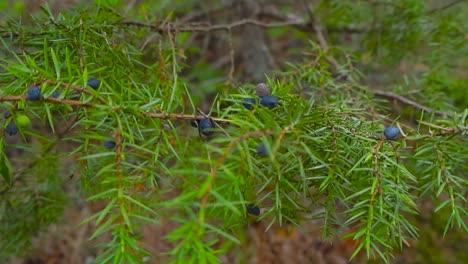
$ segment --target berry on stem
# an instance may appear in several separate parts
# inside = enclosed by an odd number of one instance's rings
[[[278,98],[275,96],[268,95],[261,98],[260,103],[262,105],[271,109],[276,107],[278,103]]]
[[[384,129],[384,134],[387,140],[393,140],[397,138],[400,134],[400,129],[397,127],[393,126],[389,126]]]
[[[256,102],[255,98],[244,98],[242,102],[242,104],[245,108],[249,110],[253,109],[253,106]]]
[[[36,86],[32,86],[27,90],[26,95],[26,99],[32,101],[36,101],[40,100],[41,96],[41,91],[40,87]]]
[[[210,118],[206,117],[199,121],[198,127],[200,132],[205,135],[208,136],[213,134],[214,133],[213,129],[215,128],[213,121]]]
[[[116,143],[114,139],[108,139],[110,140],[105,140],[103,143],[104,147],[108,149],[113,149],[116,145]]]
[[[7,119],[10,117],[11,117],[11,115],[10,111],[6,110],[3,112],[3,115],[6,120]]]
[[[264,142],[262,142],[258,144],[256,149],[257,153],[257,155],[262,156],[267,156],[269,155],[268,150]]]
[[[247,207],[247,211],[248,213],[253,215],[258,216],[260,215],[260,209],[257,205],[253,204],[248,204]]]
[[[87,85],[94,89],[98,89],[100,85],[100,80],[90,77],[87,81]]]
[[[16,118],[16,122],[17,126],[21,127],[22,128],[28,127],[30,124],[31,123],[29,118],[27,117],[29,116],[23,115],[17,115]]]
[[[12,136],[17,134],[18,132],[18,128],[14,122],[10,122],[7,126],[5,130],[8,135]]]
[[[54,98],[58,98],[61,94],[61,92],[59,91],[57,91],[53,93],[52,97]]]
[[[256,85],[256,95],[261,98],[266,96],[270,95],[270,90],[266,84],[264,83],[260,83]]]

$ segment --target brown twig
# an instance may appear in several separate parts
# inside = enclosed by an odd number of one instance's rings
[[[167,119],[167,120],[171,119],[192,120],[200,120],[206,117],[205,115],[194,115],[186,114],[166,113],[164,112],[156,113],[141,111],[140,112],[140,113],[146,116],[151,117],[162,119]],[[230,122],[230,120],[226,119],[211,117],[209,117],[215,121],[220,122]]]
[[[167,33],[169,37],[169,41],[171,49],[172,59],[172,69],[173,81],[171,95],[167,109],[170,109],[173,101],[173,96],[175,95],[177,87],[178,80],[177,67],[177,61],[175,43],[175,36],[172,35],[171,30],[167,30]],[[174,34],[177,35],[177,31],[175,31]]]
[[[121,131],[119,126],[115,134],[116,142],[116,158],[117,178],[117,184],[118,184],[117,188],[120,189],[122,188],[123,173],[122,164],[122,143],[123,143]]]
[[[460,127],[459,129],[455,128],[449,128],[442,126],[434,124],[421,120],[419,120],[418,123],[429,127],[430,132],[428,135],[424,135],[421,137],[432,137],[436,136],[455,135],[459,135],[468,132],[468,127]],[[434,128],[439,130],[439,132],[435,133],[431,131],[432,129],[430,128]]]
[[[164,25],[155,25],[132,21],[128,21],[120,22],[119,24],[130,26],[144,27],[152,30],[161,34],[168,31],[189,32],[206,32],[223,30],[228,31],[233,29],[237,27],[248,25],[254,25],[259,26],[265,28],[272,28],[294,26],[302,26],[308,23],[301,21],[291,21],[269,22],[265,22],[254,19],[248,18],[226,24],[207,24],[202,26],[194,24],[188,26],[184,25],[178,25],[174,23],[167,23]]]
[[[95,105],[91,103],[87,103],[80,101],[67,99],[49,98],[43,98],[45,97],[41,98],[41,101],[45,102],[63,104],[78,106],[91,107]],[[17,101],[26,100],[26,96],[22,95],[17,95],[19,96],[0,96],[0,102],[7,101],[12,101],[10,102]]]
[[[409,99],[391,92],[382,91],[378,90],[375,90],[374,93],[376,95],[387,99],[396,100],[402,103],[423,111],[428,113],[432,113],[445,117],[453,117],[454,115],[450,113],[441,111],[434,110],[431,108],[427,107]]]
[[[323,51],[326,55],[325,56],[326,60],[331,64],[333,73],[337,74],[340,67],[338,62],[333,56],[329,54],[329,46],[327,41],[324,35],[322,28],[319,24],[318,21],[315,16],[313,11],[313,7],[309,5],[307,1],[303,0],[303,4],[308,11],[308,12],[310,19],[310,23],[317,37],[318,42]]]
[[[373,156],[374,160],[373,162],[374,167],[373,169],[374,177],[376,178],[377,182],[376,188],[372,194],[370,201],[370,207],[373,204],[375,197],[377,194],[382,192],[380,185],[381,180],[382,176],[379,172],[378,159],[378,154],[380,150],[380,149],[385,141],[385,139],[381,139],[378,143],[378,144],[372,151]]]
[[[74,90],[78,92],[83,93],[94,96],[96,96],[93,92],[88,89],[81,86],[58,81],[52,80],[45,80],[44,82],[51,85],[60,85],[64,87],[69,87]],[[103,98],[98,96],[98,100],[104,103],[106,102]]]
[[[233,45],[232,34],[231,30],[228,30],[228,37],[229,51],[230,65],[230,69],[228,75],[229,81],[232,85],[233,81],[235,68],[235,62],[234,57],[235,59],[235,53]]]
[[[87,103],[80,101],[67,99],[51,98],[43,98],[42,100],[46,102],[52,103],[65,104],[77,106],[90,107],[92,107],[96,105],[92,103]]]
[[[140,111],[141,114],[150,117],[169,120],[169,119],[176,120],[174,119],[189,120],[200,120],[206,117],[205,115],[200,115],[180,114],[160,112],[158,113]],[[80,101],[67,99],[51,98],[41,98],[41,102],[47,102],[51,103],[71,105],[76,106],[90,107],[94,107],[97,105],[92,103],[87,103]],[[19,101],[25,99],[25,96],[19,95],[21,96],[0,96],[0,102],[7,101]],[[209,117],[215,121],[228,123],[231,120],[221,118]],[[116,109],[113,110],[116,111]]]
[[[228,24],[214,25],[207,23],[192,23],[188,26],[180,26],[176,31],[183,32],[203,32],[224,30],[228,30],[233,28],[251,24],[266,28],[286,27],[290,26],[302,31],[308,32],[311,28],[311,22],[305,21],[297,21],[282,17],[278,17],[280,21],[272,22],[265,22],[253,19],[245,19],[241,21]],[[177,26],[175,23],[166,24],[166,26],[162,26],[163,23],[153,24],[131,21],[117,23],[127,26],[133,26],[152,29],[150,30],[162,34],[168,30],[175,31]],[[347,26],[337,27],[331,26],[326,28],[327,32],[339,33],[341,32],[355,34],[360,34],[374,31],[369,28],[363,27],[351,27]],[[15,38],[20,36],[29,37],[42,36],[46,34],[42,33],[28,33],[22,34],[15,32],[0,31],[0,37],[5,39],[9,37],[13,37]],[[271,16],[275,17],[275,14],[259,13],[259,16]],[[387,30],[389,29],[379,28],[379,30]],[[208,27],[210,28],[203,28]]]
[[[456,0],[452,2],[447,4],[440,7],[435,8],[428,11],[427,14],[429,14],[429,15],[439,11],[442,11],[451,7],[462,2],[467,1],[465,0]]]
[[[9,101],[20,101],[26,98],[25,96],[0,96],[0,102]]]
[[[82,86],[66,83],[58,81],[52,80],[46,80],[45,83],[52,85],[56,85],[58,84],[64,87],[69,87],[74,90],[83,93],[85,93],[90,95],[94,95],[92,92],[87,89],[82,87]]]
[[[287,16],[270,12],[261,12],[256,15],[259,17],[272,18],[278,20],[274,22],[264,22],[256,19],[248,18],[226,24],[220,24],[214,25],[207,23],[194,22],[187,26],[183,24],[200,18],[210,13],[223,11],[220,9],[213,9],[215,10],[201,11],[181,18],[179,24],[168,22],[167,21],[151,24],[134,21],[127,21],[115,23],[127,26],[132,26],[148,28],[161,34],[168,31],[191,32],[205,32],[223,30],[230,30],[236,27],[247,25],[255,25],[266,28],[271,28],[292,26],[303,31],[308,31],[312,29],[319,35],[323,30],[317,27],[315,21],[310,21],[292,20]],[[334,27],[326,28],[327,31],[331,32],[362,33],[366,33],[371,30],[368,28],[355,28],[346,26],[344,27]],[[1,38],[16,38],[21,36],[25,36],[29,37],[34,36],[43,36],[47,33],[35,33],[25,34],[3,30],[0,32]],[[466,0],[456,0],[452,2],[437,8],[432,9],[427,12],[428,15],[447,9]],[[312,8],[308,5],[306,1],[303,1],[305,6],[308,10],[310,16]],[[387,2],[374,2],[377,4],[384,4],[388,5],[393,3]]]

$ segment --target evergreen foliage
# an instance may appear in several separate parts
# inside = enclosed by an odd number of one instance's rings
[[[139,263],[150,254],[138,235],[142,226],[168,216],[178,226],[165,238],[178,244],[168,253],[176,263],[219,263],[219,256],[240,243],[239,235],[248,221],[248,213],[257,215],[271,227],[274,223],[299,225],[306,220],[321,219],[324,239],[332,237],[343,227],[351,231],[345,236],[358,242],[351,259],[362,252],[387,262],[411,240],[418,238],[418,229],[412,217],[419,214],[418,202],[428,197],[436,202],[436,211],[448,210],[444,234],[457,227],[466,232],[466,197],[468,164],[467,96],[462,96],[467,82],[451,73],[451,63],[461,63],[458,58],[467,53],[460,17],[442,13],[429,13],[424,1],[365,2],[328,0],[318,6],[324,27],[337,29],[372,25],[359,34],[366,46],[351,47],[339,42],[328,51],[311,41],[302,62],[289,65],[266,81],[269,95],[249,101],[257,93],[255,84],[243,83],[230,88],[233,83],[225,83],[212,101],[210,110],[205,113],[197,110],[195,91],[182,75],[184,35],[171,30],[156,32],[150,27],[128,26],[123,15],[108,7],[78,9],[53,15],[47,5],[27,23],[15,20],[2,21],[0,89],[1,107],[13,114],[2,119],[0,146],[0,260],[24,253],[29,245],[30,237],[58,219],[69,201],[63,186],[71,183],[58,168],[62,157],[73,156],[78,163],[72,172],[79,172],[80,187],[88,202],[104,201],[106,206],[87,219],[99,226],[90,240],[108,234],[113,237],[105,243],[95,263]],[[429,73],[395,85],[395,92],[405,92],[407,87],[420,87],[425,93],[409,94],[410,98],[447,115],[411,109],[410,115],[417,123],[416,129],[389,115],[389,107],[361,82],[368,73],[416,55],[429,65]],[[50,129],[50,135],[34,126],[19,126],[18,142],[8,141],[12,122],[20,113]],[[384,129],[390,125],[400,130],[402,136],[390,141],[384,135]],[[38,101],[31,102],[30,86],[40,87]],[[329,54],[339,58],[340,68],[333,71]],[[71,146],[63,153],[55,146],[63,140]],[[20,150],[22,161],[11,160],[10,153]],[[376,61],[374,66],[365,60],[370,56]],[[339,37],[330,29],[330,40]],[[381,15],[371,17],[365,15],[374,12]],[[362,64],[359,72],[355,64]],[[261,103],[272,98],[274,102]]]

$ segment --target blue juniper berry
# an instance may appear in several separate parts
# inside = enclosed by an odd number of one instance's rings
[[[210,118],[206,117],[199,121],[198,127],[200,132],[205,135],[208,136],[212,135],[214,132],[213,128],[214,129],[215,128],[214,123]]]
[[[242,102],[242,104],[245,108],[249,110],[253,109],[253,106],[256,102],[255,98],[244,98]]]
[[[393,126],[389,126],[384,129],[384,134],[387,140],[393,140],[397,138],[400,134],[400,129],[397,127]]]
[[[100,85],[101,81],[95,78],[92,78],[92,77],[87,80],[87,85],[94,89],[98,89]]]
[[[36,86],[32,86],[27,90],[26,95],[26,99],[32,101],[36,101],[40,100],[41,96],[41,91],[40,87]]]
[[[278,98],[275,96],[269,95],[261,98],[260,103],[262,105],[271,109],[276,107],[278,103]]]

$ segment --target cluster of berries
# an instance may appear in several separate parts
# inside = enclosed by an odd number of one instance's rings
[[[39,86],[33,86],[29,87],[26,93],[26,99],[30,101],[38,101],[40,100],[42,96],[41,89]],[[90,77],[87,81],[87,86],[88,86],[94,89],[98,89],[100,85],[100,80]],[[58,91],[57,90],[52,96],[53,98],[57,98],[62,94]]]
[[[15,120],[10,121],[5,129],[5,131],[8,135],[12,136],[17,134],[19,130],[18,127],[22,127],[22,128],[26,127],[30,125],[30,119],[25,115],[21,115],[17,114]],[[34,86],[29,87],[27,91],[26,92],[26,99],[30,101],[38,101],[40,100],[42,96],[40,87],[34,85]],[[4,112],[4,119],[9,119],[11,116],[11,112],[8,111]]]
[[[261,83],[256,86],[256,94],[260,99],[260,104],[270,109],[271,109],[275,108],[278,104],[278,99],[276,96],[270,95],[270,90],[266,84],[262,83]],[[252,97],[248,97],[243,99],[242,104],[246,109],[251,110],[252,110],[257,101],[257,99]]]
[[[384,129],[384,133],[385,139],[390,140],[394,140],[400,137],[401,136],[401,132],[399,128],[394,126],[389,126]],[[257,155],[262,156],[268,156],[269,154],[268,150],[265,143],[263,142],[262,142],[257,145],[256,151]],[[257,205],[253,204],[248,204],[246,209],[248,213],[257,216],[261,215],[260,214],[260,209]]]
[[[5,130],[6,133],[11,136],[15,135],[19,132],[19,128],[17,127],[23,128],[28,127],[30,124],[30,119],[25,115],[21,114],[17,114],[15,120],[11,120],[6,127]],[[4,118],[7,120],[11,117],[11,113],[9,111],[5,111],[3,114]]]
[[[19,131],[19,127],[24,128],[29,126],[31,122],[28,116],[21,114],[16,114],[14,120],[10,120],[5,129],[6,133],[11,136],[16,135]],[[25,96],[26,100],[31,101],[37,101],[41,100],[42,96],[41,87],[34,85],[27,89]],[[95,90],[99,87],[101,82],[97,79],[93,78],[88,78],[87,85]],[[2,114],[6,120],[10,119],[11,115],[10,111],[6,111]],[[54,98],[58,98],[61,93],[58,91],[51,96]]]
[[[260,99],[260,104],[270,109],[275,108],[278,104],[278,97],[270,95],[270,90],[265,83],[261,83],[256,86],[256,94]],[[198,128],[200,133],[206,136],[210,136],[214,133],[215,123],[213,120],[208,117],[206,117],[200,120],[191,120],[191,127]],[[249,110],[253,109],[253,107],[257,102],[256,98],[243,98],[242,104],[245,108]]]

